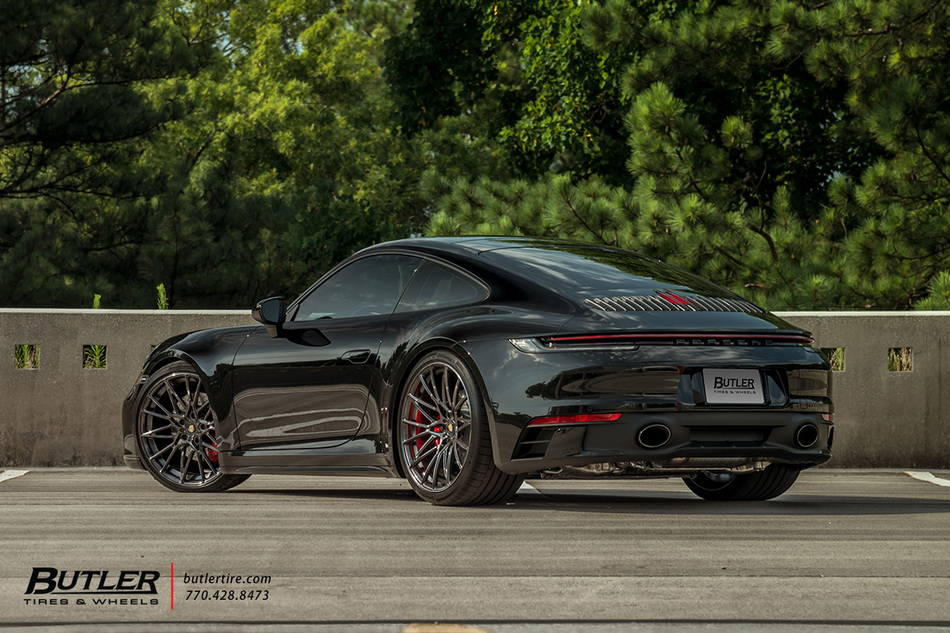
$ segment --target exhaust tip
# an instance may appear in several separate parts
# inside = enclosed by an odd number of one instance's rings
[[[818,442],[819,436],[819,431],[816,425],[808,423],[801,426],[797,431],[795,436],[795,440],[799,447],[806,449],[813,447]]]
[[[649,449],[656,449],[661,447],[671,440],[672,432],[666,425],[657,423],[648,425],[641,429],[637,436],[638,443],[644,448]]]

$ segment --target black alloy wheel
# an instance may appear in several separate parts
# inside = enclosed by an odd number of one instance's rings
[[[148,472],[162,485],[179,492],[217,492],[233,487],[247,479],[250,475],[227,475],[222,473],[219,462],[215,414],[200,378],[186,362],[176,362],[163,367],[150,377],[144,386],[138,402],[137,437],[141,458]]]
[[[783,464],[773,464],[761,471],[744,474],[703,472],[691,477],[685,477],[684,481],[691,491],[703,499],[715,501],[760,501],[775,498],[787,491],[795,483],[800,471]]]
[[[424,356],[410,372],[401,395],[397,436],[403,468],[414,491],[422,498],[436,505],[481,505],[498,503],[512,496],[523,482],[523,476],[505,474],[494,465],[487,419],[482,396],[472,373],[458,357],[448,351],[437,351]]]

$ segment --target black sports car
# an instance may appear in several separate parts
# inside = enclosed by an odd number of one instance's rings
[[[263,325],[214,329],[175,336],[154,349],[122,408],[126,463],[149,471],[158,482],[176,491],[221,491],[235,486],[254,473],[372,475],[406,478],[419,496],[438,505],[492,504],[512,496],[527,475],[546,477],[681,477],[699,497],[716,500],[763,500],[780,495],[792,485],[800,470],[829,460],[833,433],[830,368],[808,334],[736,295],[698,277],[640,254],[588,244],[532,239],[469,237],[401,240],[369,247],[343,261],[288,306],[280,296],[262,300],[251,313]]]

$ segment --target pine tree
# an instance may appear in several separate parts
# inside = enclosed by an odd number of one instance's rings
[[[106,250],[123,248],[130,238],[126,225],[103,213],[102,202],[136,197],[155,183],[150,175],[130,168],[141,151],[141,141],[161,125],[182,115],[179,78],[186,77],[202,58],[202,46],[187,42],[174,23],[168,5],[154,0],[45,0],[29,3],[1,0],[0,21],[6,29],[0,41],[0,303],[7,305],[54,305],[82,301],[96,290],[95,259]]]
[[[121,60],[151,59],[165,53],[164,77],[130,73],[125,86],[143,108],[138,119],[150,121],[147,135],[106,143],[65,142],[63,156],[81,159],[86,172],[68,172],[69,190],[63,189],[64,178],[55,179],[29,199],[0,199],[0,300],[4,305],[83,306],[91,292],[101,292],[116,307],[152,307],[157,283],[165,286],[170,307],[242,307],[270,294],[300,293],[315,277],[362,246],[408,233],[422,226],[423,206],[415,187],[421,162],[404,136],[394,131],[393,114],[381,69],[384,42],[406,26],[406,3],[389,0],[359,0],[342,4],[326,0],[204,0],[118,3],[112,9],[134,13],[134,24],[156,22],[168,27],[168,37],[180,42],[201,64],[180,63],[170,56],[171,44],[149,40],[156,50],[139,51],[139,31],[132,31],[126,52],[121,37],[88,71],[113,67]],[[87,12],[110,5],[105,0],[69,10],[65,1],[54,11],[35,15],[34,32],[46,33],[71,16],[98,24]],[[26,159],[42,151],[46,141],[33,137],[14,150],[0,152],[0,160]],[[122,129],[127,103],[103,102],[100,114]],[[147,107],[173,108],[149,119]],[[87,122],[77,121],[77,131],[95,131]],[[52,163],[37,172],[46,175],[56,172]]]
[[[621,192],[602,195],[603,204],[579,204],[597,180],[542,177],[522,186],[536,204],[547,204],[543,213],[506,207],[511,196],[493,184],[480,180],[430,187],[432,193],[445,190],[430,230],[460,232],[511,229],[521,233],[573,237],[634,248],[714,279],[771,308],[906,308],[929,291],[934,306],[942,294],[939,273],[947,270],[950,247],[947,80],[949,57],[945,39],[950,13],[948,4],[899,0],[840,0],[814,5],[798,1],[671,4],[615,0],[585,9],[585,41],[590,47],[623,46],[636,61],[623,70],[625,99],[630,100],[622,131],[630,148],[626,165],[632,185]],[[573,225],[547,221],[558,199],[577,214]]]

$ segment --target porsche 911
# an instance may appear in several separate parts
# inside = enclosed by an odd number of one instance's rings
[[[464,237],[408,239],[370,246],[342,262],[289,304],[281,297],[264,298],[251,312],[258,325],[212,329],[175,336],[153,349],[122,407],[125,463],[148,471],[160,484],[178,492],[216,492],[234,487],[253,474],[363,475],[405,478],[419,497],[437,505],[493,504],[512,497],[526,477],[679,478],[700,498],[721,501],[769,500],[788,490],[802,470],[829,460],[834,428],[830,366],[807,333],[720,286],[649,257],[605,246],[532,238]]]

